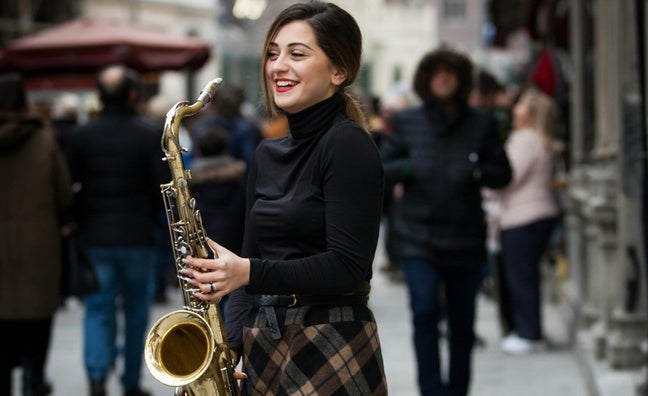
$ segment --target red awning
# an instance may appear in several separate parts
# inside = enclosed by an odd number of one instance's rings
[[[60,72],[64,73],[93,71],[110,64],[122,63],[140,72],[189,69],[196,70],[203,66],[211,55],[208,44],[197,38],[176,36],[166,33],[131,25],[85,17],[68,22],[13,41],[0,53],[0,71],[17,71],[29,74],[52,73]]]

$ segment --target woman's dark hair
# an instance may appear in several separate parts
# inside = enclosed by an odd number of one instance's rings
[[[358,100],[350,94],[348,88],[355,80],[360,70],[362,49],[362,34],[354,18],[347,12],[334,4],[316,0],[307,2],[294,4],[283,10],[276,18],[270,27],[265,40],[262,62],[262,88],[264,93],[267,116],[272,117],[276,116],[279,110],[274,102],[265,73],[265,67],[268,57],[270,43],[282,27],[294,21],[306,21],[314,30],[317,42],[334,66],[346,72],[346,80],[341,84],[340,89],[345,101],[347,114],[362,126],[366,128],[367,122]]]
[[[454,50],[447,48],[441,48],[430,52],[423,56],[416,70],[413,82],[413,88],[415,92],[424,103],[428,103],[436,100],[430,89],[430,82],[432,77],[441,66],[446,67],[455,72],[458,78],[458,86],[455,101],[462,103],[466,103],[473,86],[472,63],[468,57]]]

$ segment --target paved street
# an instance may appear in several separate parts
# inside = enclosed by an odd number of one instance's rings
[[[490,300],[480,297],[476,332],[485,340],[486,345],[477,349],[474,356],[474,375],[471,396],[539,396],[554,395],[577,396],[595,396],[588,389],[586,377],[574,354],[565,345],[567,338],[566,328],[561,325],[558,315],[550,305],[545,307],[545,328],[552,347],[546,352],[530,356],[518,357],[508,356],[499,350],[500,335],[495,308]],[[378,256],[370,303],[377,319],[384,353],[384,359],[390,394],[398,396],[417,396],[415,382],[415,366],[410,336],[411,330],[405,285],[390,280],[378,269],[382,264]],[[82,366],[82,307],[78,301],[70,300],[56,317],[52,348],[47,374],[55,386],[53,396],[87,395],[87,385]],[[172,389],[160,384],[143,367],[143,386],[159,396],[173,395]],[[174,296],[172,288],[168,293],[172,300],[167,304],[156,305],[152,316],[155,321],[165,313],[179,308],[180,295]],[[122,395],[115,374],[109,381],[110,396]],[[631,395],[631,393],[616,393],[620,395]]]

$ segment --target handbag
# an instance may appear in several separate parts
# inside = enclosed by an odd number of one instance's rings
[[[89,256],[81,239],[74,234],[63,237],[63,244],[62,248],[63,256],[63,269],[61,281],[61,292],[64,297],[80,297],[98,291],[100,286],[98,278]]]

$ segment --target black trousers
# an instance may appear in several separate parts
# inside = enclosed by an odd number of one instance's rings
[[[52,318],[47,319],[25,320],[0,320],[0,326],[5,334],[0,340],[0,395],[12,395],[12,368],[19,367],[23,368],[23,395],[36,395],[43,386],[46,361],[49,348],[52,324]]]
[[[512,319],[513,331],[520,337],[531,340],[542,340],[541,300],[540,289],[540,263],[545,252],[552,232],[556,223],[556,218],[545,218],[526,225],[501,231],[502,266],[509,302],[510,315]]]

